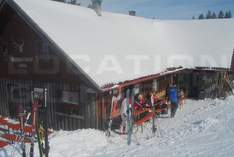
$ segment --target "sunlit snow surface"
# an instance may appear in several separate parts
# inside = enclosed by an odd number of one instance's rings
[[[166,68],[174,66],[195,67],[193,66],[222,67],[229,68],[231,63],[231,58],[234,45],[234,19],[198,20],[156,20],[137,17],[133,17],[126,15],[103,12],[103,16],[98,17],[94,11],[90,9],[73,5],[56,2],[48,0],[14,0],[54,42],[70,56],[83,70],[87,72],[92,79],[100,85],[115,81],[120,81],[139,77],[164,71]]]
[[[144,128],[143,133],[136,132],[136,136],[133,136],[133,142],[131,146],[127,146],[126,141],[126,136],[120,136],[112,133],[111,137],[107,138],[103,132],[91,129],[85,130],[79,130],[71,132],[60,131],[53,134],[50,139],[51,150],[50,151],[50,157],[128,157],[178,157],[198,157],[210,156],[221,157],[229,157],[233,156],[234,150],[234,97],[232,96],[224,100],[211,100],[197,101],[187,100],[183,109],[179,111],[174,119],[166,118],[160,118],[157,120],[158,130],[157,134],[153,136],[150,130],[150,124]],[[6,157],[11,157],[12,147],[8,147],[5,151],[6,155],[1,150],[1,156]],[[35,157],[40,157],[36,153]],[[20,157],[20,155],[15,155],[16,157]]]

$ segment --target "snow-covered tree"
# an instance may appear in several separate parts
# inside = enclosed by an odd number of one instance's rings
[[[227,11],[225,14],[225,17],[223,18],[232,18],[232,14],[231,11]]]
[[[199,20],[204,19],[204,15],[202,14],[200,14],[198,19],[201,19]]]
[[[217,17],[215,12],[213,12],[211,17],[212,19],[216,19]]]
[[[224,18],[224,14],[223,11],[220,11],[218,17],[219,18]]]
[[[92,3],[91,8],[93,8],[99,17],[100,16],[102,15],[101,12],[102,8],[101,10],[102,0],[91,0]]]
[[[211,11],[208,11],[207,16],[206,14],[206,19],[211,19],[212,17],[212,15]]]
[[[229,18],[229,13],[227,12],[225,12],[225,14],[224,18]]]

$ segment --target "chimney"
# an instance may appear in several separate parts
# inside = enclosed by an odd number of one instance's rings
[[[129,13],[130,16],[136,16],[136,11],[132,10],[130,10]]]
[[[231,63],[231,67],[230,68],[233,73],[234,71],[234,48],[233,50],[232,59]]]

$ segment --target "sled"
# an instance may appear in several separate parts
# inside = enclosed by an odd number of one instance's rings
[[[134,117],[137,116],[138,116],[146,112],[152,112],[152,109],[150,108],[142,108],[139,110],[134,110],[134,114],[133,112]]]
[[[148,112],[144,117],[139,120],[135,121],[134,124],[138,126],[144,125],[144,123],[151,120],[152,118],[153,120],[154,114],[153,112]]]
[[[0,120],[0,125],[7,125],[8,121],[6,120],[4,119],[6,118],[1,117]]]
[[[8,147],[8,143],[4,141],[0,141],[0,149],[2,149],[6,147],[7,145]]]
[[[30,134],[31,134],[33,130],[32,126],[25,126],[23,130],[25,132],[23,133]]]
[[[19,123],[15,124],[11,123],[7,123],[8,128],[9,130],[18,131],[20,130],[20,124]]]
[[[19,136],[12,134],[3,134],[1,137],[9,141],[14,142],[21,142],[20,139],[21,141],[21,136]],[[30,143],[32,141],[30,139],[26,138],[24,138],[24,142],[26,143]]]
[[[162,114],[168,114],[168,106],[166,102],[166,100],[162,99],[160,101],[159,99],[156,103],[155,107],[155,111],[156,115],[162,115],[160,114],[164,115]]]

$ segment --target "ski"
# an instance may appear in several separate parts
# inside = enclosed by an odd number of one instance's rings
[[[44,134],[43,136],[44,128],[41,126],[43,125],[38,123],[36,127],[37,138],[39,151],[40,157],[43,157],[45,153],[45,151],[43,147],[44,146],[43,141]]]
[[[49,127],[48,129],[48,112],[47,97],[47,90],[45,87],[44,92],[44,107],[43,105],[44,110],[43,110],[44,112],[43,125],[45,132],[44,140],[45,144],[45,150],[44,148],[45,157],[48,157],[49,155],[49,151],[50,149],[49,144],[48,133],[49,135],[48,131]]]
[[[36,127],[37,140],[38,144],[39,151],[40,157],[48,157],[49,153],[49,149],[48,132],[47,115],[47,89],[44,89],[44,103],[42,107],[41,105],[40,116],[41,114],[40,118],[42,119],[38,119],[38,121]]]
[[[18,110],[18,115],[20,123],[20,134],[22,142],[20,141],[18,142],[21,142],[22,156],[22,157],[26,157],[26,151],[25,147],[26,148],[24,140],[25,138],[24,128],[25,126],[25,119],[27,115],[25,110],[24,110],[22,105],[19,105]]]
[[[130,91],[131,90],[127,89],[126,94],[127,111],[127,127],[128,125],[127,131],[128,129],[127,136],[127,144],[130,145],[131,143],[132,129],[133,125],[132,127],[133,123],[132,125],[132,109],[130,99]]]
[[[112,120],[113,122],[112,118],[112,114],[114,101],[114,96],[112,96],[111,107],[110,113],[108,126],[106,134],[107,137],[110,137],[111,130],[112,124]]]
[[[36,136],[37,132],[36,134],[37,129],[35,128],[37,128],[38,116],[38,108],[42,106],[41,105],[44,95],[43,96],[44,90],[44,89],[39,88],[35,88],[33,92],[32,93],[32,131],[31,140],[30,153],[30,157],[34,157],[34,144],[36,140],[35,136]]]
[[[4,134],[3,133],[2,138],[6,138],[4,139],[11,141],[15,141],[14,145],[13,146],[13,150],[11,154],[11,156],[15,156],[15,152],[17,143],[19,143],[22,150],[22,157],[26,157],[26,149],[25,142],[30,139],[26,136],[25,130],[24,130],[26,125],[28,124],[28,121],[31,115],[31,113],[26,114],[26,113],[21,106],[19,110],[18,108],[18,116],[20,120],[20,133],[9,134],[9,131],[7,132],[8,134]]]
[[[155,134],[157,129],[155,123],[156,113],[156,109],[154,108],[156,108],[154,100],[154,96],[152,93],[151,98],[151,102],[153,110],[153,115],[154,113],[152,121],[152,133]]]

